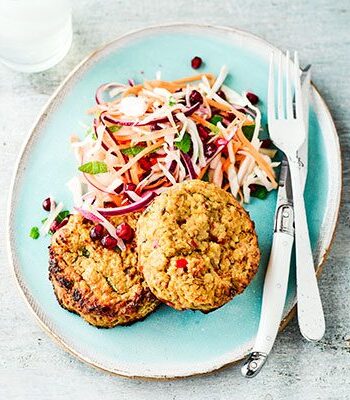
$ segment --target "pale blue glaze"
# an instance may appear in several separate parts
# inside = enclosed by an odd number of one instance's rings
[[[251,90],[260,96],[263,113],[266,97],[267,63],[252,52],[224,40],[181,34],[166,34],[160,36],[149,36],[107,56],[92,66],[66,96],[56,112],[51,115],[42,130],[40,137],[32,147],[14,205],[16,244],[20,272],[35,302],[40,304],[46,319],[50,319],[57,328],[58,333],[70,338],[82,347],[93,350],[96,359],[117,365],[144,365],[144,369],[171,365],[178,367],[210,361],[240,348],[254,337],[258,325],[263,279],[271,243],[276,192],[270,194],[265,201],[255,200],[247,207],[256,225],[262,256],[260,271],[244,293],[220,309],[207,315],[197,312],[177,312],[163,305],[145,320],[128,327],[118,327],[110,330],[94,328],[75,315],[64,310],[57,304],[48,277],[48,239],[33,240],[27,236],[32,225],[39,225],[45,214],[41,207],[41,201],[50,194],[70,208],[71,196],[65,184],[76,172],[76,164],[67,139],[71,133],[84,133],[78,122],[88,123],[91,119],[84,113],[94,102],[95,89],[102,83],[114,80],[124,82],[131,77],[137,82],[145,77],[153,79],[157,70],[161,70],[163,79],[174,79],[195,73],[189,66],[193,55],[200,55],[206,64],[200,71],[217,72],[224,63],[228,66],[232,76],[225,82],[238,91]],[[325,209],[325,200],[327,196],[327,168],[322,140],[315,114],[310,112],[310,146],[309,174],[306,191],[306,200],[312,243],[315,247]],[[295,268],[292,264],[286,309],[290,309],[295,293]]]

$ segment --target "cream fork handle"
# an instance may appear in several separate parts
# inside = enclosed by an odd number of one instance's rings
[[[318,341],[323,337],[325,330],[325,321],[315,271],[310,241],[303,193],[297,155],[288,157],[291,175],[294,210],[295,234],[296,262],[297,290],[297,302],[298,320],[301,333],[307,339],[313,341]]]

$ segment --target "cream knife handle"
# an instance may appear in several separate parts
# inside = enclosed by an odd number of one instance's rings
[[[279,232],[274,233],[270,257],[265,277],[260,321],[254,348],[253,351],[260,351],[269,354],[273,346],[280,324],[282,317],[286,296],[289,274],[291,255],[294,238],[290,234]]]
[[[318,341],[323,337],[325,330],[325,321],[315,270],[309,235],[305,206],[302,187],[301,189],[300,172],[297,155],[294,157],[289,157],[289,163],[291,175],[293,196],[294,210],[296,261],[297,293],[297,302],[298,320],[301,333],[307,340]]]
[[[294,238],[293,235],[282,232],[274,232],[273,241],[268,265],[264,283],[260,321],[256,339],[252,352],[245,363],[242,368],[242,374],[246,377],[253,377],[259,372],[272,348],[279,328],[283,313],[288,283],[291,255]]]

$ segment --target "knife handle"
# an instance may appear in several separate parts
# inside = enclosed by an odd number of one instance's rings
[[[292,248],[294,239],[292,235],[282,232],[274,232],[273,241],[268,265],[264,283],[260,321],[255,343],[252,352],[245,363],[242,368],[242,374],[246,377],[253,377],[259,372],[272,348],[279,329],[284,307],[287,290],[288,281]]]

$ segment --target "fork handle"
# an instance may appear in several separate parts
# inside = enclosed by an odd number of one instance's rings
[[[298,154],[293,157],[288,157],[291,175],[293,197],[294,209],[295,235],[296,255],[297,302],[298,320],[301,333],[307,340],[314,341],[318,341],[323,337],[325,330],[325,321],[315,271],[309,235],[303,192],[301,185],[301,181]]]

